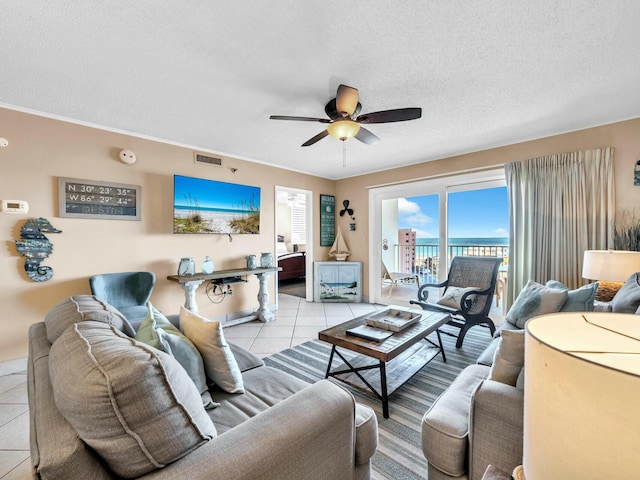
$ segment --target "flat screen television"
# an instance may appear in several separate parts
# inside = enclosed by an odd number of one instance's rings
[[[178,234],[259,234],[260,222],[260,187],[223,182],[214,180],[174,175],[174,210],[173,233]]]

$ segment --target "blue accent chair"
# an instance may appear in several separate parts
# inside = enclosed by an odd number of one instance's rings
[[[147,316],[147,305],[152,293],[156,278],[154,272],[125,272],[123,273],[113,273],[96,275],[89,278],[89,282],[92,294],[118,309],[129,321],[136,329],[142,321]]]

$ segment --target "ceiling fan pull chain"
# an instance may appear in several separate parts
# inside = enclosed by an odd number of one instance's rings
[[[342,142],[343,146],[343,168],[346,168],[346,142],[344,141]]]

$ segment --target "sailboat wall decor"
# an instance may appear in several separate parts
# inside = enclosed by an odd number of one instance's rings
[[[350,255],[350,251],[345,241],[342,236],[341,231],[339,225],[338,227],[336,237],[334,242],[329,252],[329,256],[334,257],[338,261],[345,261],[348,256]]]

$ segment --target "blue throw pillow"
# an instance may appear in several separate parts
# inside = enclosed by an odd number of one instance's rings
[[[597,282],[586,285],[574,290],[570,290],[567,286],[560,282],[555,280],[551,280],[546,283],[547,287],[563,290],[567,290],[568,295],[565,303],[560,310],[562,312],[572,312],[593,311],[596,292],[599,285]]]
[[[562,290],[545,286],[533,281],[529,281],[518,296],[507,314],[505,320],[520,329],[524,328],[526,321],[535,316],[558,312],[564,304],[567,298],[567,290]]]
[[[207,386],[203,360],[199,352],[193,343],[158,310],[148,301],[147,306],[148,312],[146,317],[140,325],[136,334],[135,339],[173,356],[186,371],[200,392],[205,408],[210,409],[220,405],[213,401]]]
[[[635,313],[640,307],[640,272],[631,275],[620,289],[615,295],[611,302],[613,313]]]

